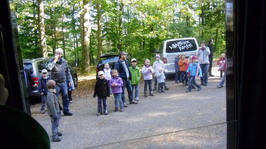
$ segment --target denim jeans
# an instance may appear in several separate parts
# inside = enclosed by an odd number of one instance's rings
[[[107,102],[106,101],[107,97],[98,97],[98,113],[108,113],[107,106]]]
[[[226,78],[226,74],[224,72],[221,82],[220,81],[219,86],[223,86],[225,82]]]
[[[134,84],[136,85],[132,85],[132,93],[134,97],[134,93],[135,94],[135,98],[132,99],[139,99],[139,84]]]
[[[208,81],[208,74],[209,64],[200,64],[200,67],[202,71],[201,84],[203,84],[207,85]]]
[[[128,95],[129,101],[129,102],[133,101],[132,88],[131,84],[129,80],[123,80],[122,93],[122,100],[124,104],[125,102],[125,88],[127,88]]]
[[[41,98],[41,111],[45,111],[45,107],[47,100],[47,95],[42,95]]]
[[[188,87],[188,91],[191,91],[193,86],[195,86],[199,89],[201,89],[201,87],[197,84],[195,80],[195,76],[190,76],[189,78]]]
[[[59,97],[60,92],[62,97],[63,103],[63,113],[68,112],[69,112],[69,105],[68,94],[68,90],[66,82],[61,82],[63,83],[57,83],[56,86],[56,90],[58,98],[59,98]]]
[[[58,138],[58,133],[59,121],[61,117],[61,112],[58,112],[57,116],[55,117],[51,116],[51,121],[52,135],[52,139],[54,139]]]
[[[176,71],[175,74],[175,82],[181,82],[180,79],[180,71]]]
[[[147,90],[148,86],[149,87],[149,91],[151,94],[152,90],[152,80],[144,80],[144,91],[146,94]]]
[[[121,97],[122,93],[114,93],[113,96],[114,94],[115,102],[115,106],[116,108],[120,107],[120,109],[123,109],[123,105],[124,107],[123,102]]]
[[[160,91],[164,91],[164,89],[165,83],[163,82],[159,83],[158,84],[158,89],[159,93]]]
[[[154,82],[154,89],[157,89],[157,77],[155,77],[153,78]]]

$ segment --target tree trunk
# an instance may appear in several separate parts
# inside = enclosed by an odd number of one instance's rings
[[[38,0],[38,5],[39,13],[38,18],[39,16],[38,20],[39,19],[38,25],[39,33],[40,42],[40,46],[43,56],[44,57],[48,57],[48,51],[46,42],[45,31],[45,22],[44,24],[45,18],[44,8],[44,4],[43,0]]]
[[[90,38],[91,30],[90,17],[90,9],[89,2],[87,0],[83,0],[83,9],[81,15],[81,27],[82,49],[82,63],[81,67],[82,71],[87,71],[89,64],[90,66],[89,55],[90,51],[89,53]]]
[[[122,25],[122,21],[123,11],[124,3],[123,5],[123,0],[120,0],[120,7],[119,11],[120,9],[120,14],[118,20],[118,37],[119,35],[118,43],[117,47],[119,51],[122,51],[122,33],[123,35],[122,30],[123,32]]]
[[[100,55],[101,56],[103,50],[102,39],[102,27],[101,23],[102,17],[101,6],[98,1],[96,5],[97,11],[97,24],[98,28],[97,33],[97,40],[98,44],[97,45],[98,49],[97,56],[97,61],[101,60],[100,59]]]

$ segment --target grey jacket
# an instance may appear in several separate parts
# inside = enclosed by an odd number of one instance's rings
[[[58,98],[56,95],[56,89],[49,89],[48,92],[47,96],[47,100],[46,104],[47,104],[48,115],[54,118],[54,117],[58,117],[58,113],[60,113],[59,103]]]
[[[210,51],[208,47],[205,47],[204,51],[202,48],[199,48],[197,55],[198,56],[198,60],[199,64],[209,64],[209,59]]]
[[[48,68],[51,72],[51,79],[58,83],[61,83],[71,79],[69,68],[66,60],[62,58],[58,61],[56,63],[52,62],[54,61],[54,58],[53,58],[51,59],[50,59],[48,64]]]

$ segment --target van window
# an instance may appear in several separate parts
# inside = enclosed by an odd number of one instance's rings
[[[185,40],[180,40],[168,41],[166,44],[166,52],[169,53],[181,52],[192,51],[197,50],[197,46],[195,40],[193,39],[183,39]]]

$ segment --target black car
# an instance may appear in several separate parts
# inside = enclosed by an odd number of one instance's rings
[[[48,62],[50,58],[38,58],[34,59],[27,59],[23,60],[24,70],[26,70],[30,73],[26,73],[27,77],[31,79],[28,79],[27,84],[30,91],[29,96],[29,98],[37,98],[41,97],[41,94],[39,88],[39,78],[41,77],[41,73],[42,69],[46,69],[48,70],[48,75],[50,75],[50,73],[48,69],[47,69],[48,63]],[[78,85],[78,79],[77,72],[69,66],[71,75],[72,75],[74,86],[77,87]],[[29,75],[31,76],[28,76]]]
[[[111,69],[114,69],[115,63],[118,62],[120,55],[119,53],[107,53],[105,54],[104,54],[100,56],[100,60],[97,65],[96,76],[97,77],[98,72],[104,69],[104,64],[108,63]],[[127,59],[130,60],[130,56],[131,57],[129,53]]]

